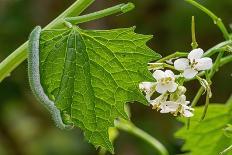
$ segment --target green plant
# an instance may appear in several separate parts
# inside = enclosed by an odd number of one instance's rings
[[[145,105],[150,105],[162,113],[170,113],[175,116],[179,116],[187,117],[187,128],[183,128],[177,133],[177,137],[187,140],[184,146],[184,151],[190,151],[194,154],[199,154],[203,149],[207,150],[208,143],[210,138],[208,131],[205,126],[211,123],[209,127],[213,131],[212,136],[216,137],[215,141],[221,145],[210,150],[208,154],[216,154],[220,152],[224,154],[231,150],[230,144],[219,141],[224,135],[224,130],[230,131],[229,125],[226,129],[226,124],[231,124],[230,106],[225,105],[210,105],[212,78],[219,68],[232,61],[232,36],[228,31],[220,18],[203,6],[192,0],[185,1],[195,6],[210,16],[224,36],[225,41],[216,45],[204,53],[198,46],[195,34],[195,21],[193,16],[192,21],[192,50],[190,53],[186,52],[177,52],[165,57],[161,58],[159,54],[155,52],[145,45],[153,36],[138,34],[134,32],[135,27],[114,29],[110,30],[84,30],[77,26],[78,24],[105,17],[113,14],[126,13],[134,8],[133,3],[122,4],[106,9],[85,15],[79,16],[79,14],[91,4],[95,0],[79,0],[43,29],[39,25],[34,29],[29,38],[29,42],[25,43],[16,50],[0,64],[0,81],[5,78],[23,61],[28,57],[28,72],[29,80],[33,93],[41,103],[45,105],[52,115],[57,127],[64,129],[71,129],[74,127],[79,127],[83,130],[88,141],[93,144],[96,148],[101,147],[100,153],[104,155],[107,150],[114,154],[112,143],[114,138],[109,138],[115,135],[115,130],[109,130],[113,127],[126,131],[135,135],[146,141],[163,155],[169,154],[166,148],[157,140],[138,128],[129,121],[130,117],[125,107],[126,103],[135,101],[143,103]],[[185,92],[189,89],[185,88],[184,84],[192,80],[198,80],[201,85],[200,89],[191,103],[186,100]],[[193,109],[196,105],[204,92],[206,97],[205,106],[199,108]],[[200,147],[190,147],[199,141],[199,137],[205,136],[205,138]],[[219,125],[218,120],[222,119],[226,114],[226,118],[221,122],[220,127],[216,128],[215,124]],[[217,54],[215,61],[212,61],[212,56]],[[231,143],[231,136],[227,136],[227,140]],[[213,109],[219,114],[214,116]],[[154,98],[156,92],[158,97]],[[224,109],[222,115],[220,110]],[[207,113],[209,107],[210,112]]]

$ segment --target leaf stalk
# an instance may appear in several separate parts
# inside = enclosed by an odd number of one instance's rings
[[[125,131],[138,137],[142,139],[148,143],[155,149],[159,152],[160,155],[167,155],[169,154],[167,150],[159,141],[142,130],[137,127],[131,122],[123,119],[120,119],[115,121],[115,126],[119,129]]]

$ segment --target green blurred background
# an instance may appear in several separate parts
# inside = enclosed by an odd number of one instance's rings
[[[0,84],[0,155],[94,155],[98,153],[93,146],[87,143],[79,129],[68,131],[61,131],[55,127],[47,110],[37,102],[31,93],[28,82],[27,73],[27,63],[25,61],[7,78]],[[146,34],[153,34],[154,38],[149,42],[149,46],[163,56],[170,54],[176,51],[189,51],[191,47],[190,21],[193,14],[196,20],[197,41],[201,48],[206,49],[224,40],[220,32],[208,16],[181,0],[130,0],[137,6],[134,10],[124,15],[107,17],[103,19],[80,25],[82,28],[93,29],[107,29],[123,27],[128,27],[136,25],[136,32]],[[39,25],[44,26],[74,2],[74,0],[0,0],[0,59],[1,61],[17,48],[21,44],[26,41],[30,32],[34,26]],[[140,104],[130,104],[132,115],[132,120],[136,125],[161,141],[168,149],[171,155],[177,154],[181,153],[180,148],[183,142],[173,137],[173,133],[181,126],[171,115],[162,115],[151,109]],[[116,155],[155,155],[156,153],[148,144],[135,137],[121,131],[115,142]],[[213,96],[212,101],[221,103],[225,102],[230,95],[231,91],[231,69],[232,65],[228,64],[219,71],[213,79],[214,82],[212,86]],[[227,27],[232,21],[232,0],[201,0],[201,3],[212,10],[223,19]],[[95,0],[97,1],[84,12],[86,13],[91,12],[115,5],[127,1],[123,0]],[[191,82],[188,86],[190,90],[187,95],[190,101],[200,85],[196,82]]]

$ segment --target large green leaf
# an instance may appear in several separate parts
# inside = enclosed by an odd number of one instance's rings
[[[153,37],[149,35],[143,35],[134,33],[134,27],[130,28],[126,28],[109,30],[83,30],[77,27],[70,28],[72,29],[56,30],[50,30],[42,31],[38,40],[31,37],[32,46],[29,51],[36,50],[32,47],[37,45],[37,40],[39,43],[39,63],[40,81],[44,91],[50,100],[54,102],[55,106],[60,110],[61,114],[65,114],[65,118],[70,117],[70,121],[76,126],[81,128],[84,132],[85,136],[89,142],[93,143],[96,147],[101,146],[113,152],[113,148],[109,138],[108,131],[109,127],[114,126],[114,120],[119,117],[129,119],[124,109],[124,104],[128,102],[137,101],[148,105],[146,100],[138,88],[139,83],[143,81],[150,81],[153,79],[150,72],[147,69],[147,62],[158,59],[160,56],[146,46],[146,42]]]
[[[230,123],[232,122],[232,118],[231,107],[227,105],[217,104],[210,104],[208,109],[206,118],[202,121],[200,121],[204,108],[203,106],[195,108],[194,116],[191,120],[190,127],[188,130],[186,126],[184,126],[176,133],[176,137],[185,140],[184,146],[183,146],[182,150],[185,151],[189,152],[189,154],[194,155],[217,155],[226,148],[232,144],[232,139],[226,136],[223,129]],[[181,122],[186,122],[186,119],[181,119]]]

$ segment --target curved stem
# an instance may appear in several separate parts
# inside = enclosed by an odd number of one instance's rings
[[[114,14],[123,13],[125,13],[133,9],[134,8],[134,4],[132,3],[128,3],[126,4],[120,4],[103,10],[88,14],[81,16],[73,17],[69,17],[65,18],[65,21],[69,22],[74,25],[98,19]]]
[[[11,72],[20,64],[27,58],[27,52],[28,42],[26,42],[23,44],[12,53],[5,59],[0,63],[0,82],[5,78],[10,75]],[[63,19],[68,16],[77,15],[78,15],[87,8],[90,4],[94,2],[94,0],[77,0],[76,2],[72,4],[69,8],[60,15],[45,27],[44,29],[58,28],[62,26]]]
[[[214,22],[218,27],[221,31],[222,32],[225,39],[228,40],[230,39],[230,36],[225,26],[220,18],[218,17],[212,12],[205,7],[193,0],[184,0],[187,2],[196,7],[204,12],[209,16],[211,17]]]
[[[0,82],[5,78],[10,75],[11,72],[20,64],[27,58],[27,52],[28,42],[26,42],[22,45],[12,53],[5,59],[0,63]],[[56,28],[60,28],[64,26],[64,20],[65,18],[68,20],[73,18],[69,16],[77,16],[92,3],[96,0],[78,0],[66,10],[43,29],[43,30],[47,29]],[[107,16],[113,13],[118,13],[120,12],[125,13],[129,11],[134,8],[134,6],[131,2],[127,4],[123,4],[107,9],[86,15],[78,17],[73,17],[76,18],[74,21],[78,23],[81,23],[93,20]],[[66,18],[67,17],[71,18]]]
[[[163,62],[167,60],[169,60],[173,58],[186,56],[189,54],[185,52],[176,52],[172,54],[162,58],[162,59],[157,60],[159,61],[155,61],[158,63]]]
[[[221,48],[228,46],[226,45],[232,45],[232,40],[227,40],[229,41],[225,41],[220,43],[209,49],[205,52],[203,56],[205,57],[209,57],[218,52],[222,52],[220,51],[225,50]]]
[[[169,154],[166,148],[157,140],[153,137],[148,134],[142,130],[138,128],[133,124],[129,121],[122,119],[115,121],[115,125],[117,128],[132,134],[142,139],[148,143],[157,150],[160,154],[161,155],[167,155]]]
[[[148,63],[148,70],[155,70],[160,69],[169,68],[173,70],[177,70],[174,68],[174,66],[164,63]]]
[[[227,56],[221,59],[220,62],[219,67],[220,67],[232,61],[232,55],[228,56]]]

